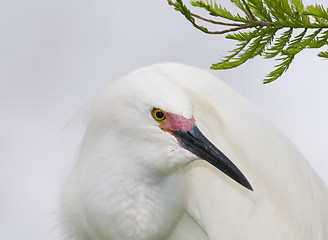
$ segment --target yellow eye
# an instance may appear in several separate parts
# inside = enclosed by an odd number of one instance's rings
[[[160,109],[156,108],[155,107],[152,111],[152,115],[155,120],[160,122],[165,120],[166,119],[166,115],[164,111]]]

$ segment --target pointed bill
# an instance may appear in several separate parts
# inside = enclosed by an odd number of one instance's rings
[[[246,178],[236,166],[218,149],[202,134],[196,125],[194,125],[190,131],[177,130],[173,132],[174,136],[177,138],[184,148],[188,150],[199,157],[205,160],[220,170],[231,178],[245,187],[250,190],[253,191],[252,187]]]

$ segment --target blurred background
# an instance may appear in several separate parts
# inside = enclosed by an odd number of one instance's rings
[[[175,61],[206,69],[234,47],[234,42],[227,40],[222,36],[214,36],[206,35],[193,28],[186,20],[163,0],[125,1],[101,0],[12,0],[8,1],[0,0],[0,181],[0,239],[49,240],[60,239],[56,228],[58,221],[56,214],[60,197],[61,187],[72,164],[79,138],[78,134],[66,134],[64,127],[83,103],[107,86],[112,81],[140,67],[159,62]],[[275,82],[268,85],[262,85],[262,78],[273,69],[275,62],[257,58],[234,70],[212,72],[232,87],[260,109],[276,125],[291,139],[321,177],[328,183],[328,95],[327,62],[315,56],[319,50],[306,50],[297,57],[286,74]],[[219,0],[223,5],[229,8],[232,4],[227,0]],[[305,5],[315,2],[325,4],[325,0],[309,1],[304,0]]]

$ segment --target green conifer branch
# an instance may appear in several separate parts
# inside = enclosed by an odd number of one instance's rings
[[[321,5],[316,4],[314,5],[304,6],[301,0],[230,0],[242,14],[238,13],[233,13],[212,0],[193,0],[190,2],[192,6],[204,9],[210,15],[207,17],[201,16],[191,12],[182,0],[168,0],[168,3],[173,6],[175,10],[179,11],[193,26],[205,33],[210,34],[226,34],[226,38],[236,41],[236,47],[226,56],[219,62],[211,66],[212,69],[229,69],[237,67],[257,56],[263,56],[265,59],[272,58],[281,62],[275,66],[275,69],[266,76],[263,83],[268,83],[273,81],[280,77],[289,67],[297,54],[307,48],[320,48],[328,45],[328,30],[322,31],[328,28],[328,10]],[[215,30],[210,30],[206,27],[202,26],[199,22],[206,22],[212,26]],[[328,58],[328,51],[321,51],[318,56],[324,58]],[[295,32],[300,32],[296,36]]]
[[[328,58],[328,51],[323,51],[318,54],[319,57]]]
[[[275,57],[282,52],[282,51],[286,46],[290,40],[291,36],[292,38],[293,28],[289,28],[289,29],[282,33],[280,38],[276,39],[275,43],[266,49],[265,56],[263,57],[268,58],[273,58]]]

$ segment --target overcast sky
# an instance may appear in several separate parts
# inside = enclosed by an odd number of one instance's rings
[[[0,187],[1,191],[0,204],[0,239],[21,240],[52,240],[59,239],[55,228],[57,224],[56,211],[58,205],[60,190],[74,158],[78,137],[74,134],[67,135],[62,129],[82,104],[117,78],[137,68],[158,62],[169,61],[179,62],[206,69],[234,46],[233,42],[226,40],[221,36],[208,36],[196,30],[164,0],[124,1],[102,0],[12,0],[8,1],[0,0],[0,107],[1,111],[0,126]],[[327,61],[320,59],[316,56],[318,50],[308,50],[298,56],[286,74],[276,82],[268,85],[262,85],[262,79],[271,70],[276,62],[257,58],[234,70],[212,72],[239,92],[255,105],[292,140],[322,178],[328,183],[328,96]],[[228,0],[220,0],[225,7]]]

